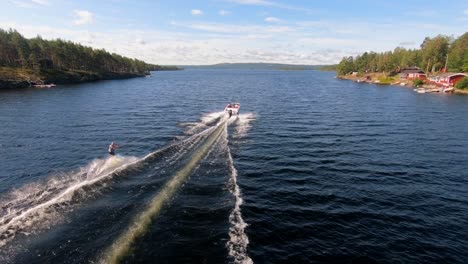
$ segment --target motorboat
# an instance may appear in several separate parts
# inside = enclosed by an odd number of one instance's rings
[[[447,93],[453,92],[454,88],[453,87],[450,87],[442,89],[442,92]]]
[[[426,89],[422,88],[419,88],[414,90],[418,93],[426,93],[427,92]]]
[[[226,106],[225,111],[227,113],[230,115],[235,114],[236,116],[239,112],[240,108],[240,103],[234,102],[232,103],[230,103]]]

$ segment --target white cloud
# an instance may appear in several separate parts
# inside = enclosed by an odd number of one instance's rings
[[[318,45],[316,46],[329,47],[331,46],[336,47],[351,47],[351,46],[355,47],[359,46],[362,42],[361,40],[357,39],[342,38],[322,37],[318,37],[314,38],[302,38],[298,40],[301,44],[305,44],[309,46]]]
[[[203,15],[203,11],[198,9],[192,9],[191,12],[191,14],[195,16],[199,16]]]
[[[22,8],[36,8],[40,6],[46,6],[50,5],[49,1],[47,0],[10,0],[10,2],[14,4],[16,6]]]
[[[265,20],[266,22],[275,23],[281,22],[282,21],[278,18],[274,17],[266,17]]]
[[[224,10],[220,10],[219,13],[219,15],[223,16],[228,15],[232,12]]]
[[[280,33],[291,32],[295,30],[291,27],[283,26],[270,26],[248,25],[225,24],[219,23],[183,23],[172,21],[170,25],[176,26],[198,30],[202,31],[219,33],[242,34],[256,34],[268,32],[269,33]]]
[[[237,4],[252,5],[262,5],[266,6],[270,5],[274,5],[275,3],[269,1],[261,0],[229,0],[230,2],[239,3]]]
[[[50,5],[49,1],[45,0],[32,0],[32,2],[38,4],[38,5],[42,5],[46,6]]]
[[[465,11],[464,9],[464,14],[467,15],[468,15],[468,9],[466,9]]]
[[[13,3],[16,6],[22,8],[33,8],[36,6],[32,3],[27,1],[17,1],[13,0],[9,2]]]
[[[250,5],[267,6],[296,11],[301,11],[310,14],[315,12],[314,10],[307,8],[289,5],[284,4],[276,2],[263,0],[226,0],[226,1],[235,3],[243,5]]]
[[[76,10],[72,11],[74,12],[76,19],[74,20],[74,24],[79,25],[91,24],[94,23],[94,14],[86,10]]]
[[[144,45],[146,44],[146,41],[145,40],[141,38],[137,38],[136,41],[137,44]]]

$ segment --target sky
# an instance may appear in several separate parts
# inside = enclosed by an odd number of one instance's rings
[[[354,56],[367,51],[382,52],[392,50],[397,47],[418,48],[425,37],[433,37],[439,34],[457,37],[468,31],[468,0],[437,1],[417,0],[394,1],[371,0],[229,0],[97,0],[0,0],[0,29],[14,28],[29,39],[38,35],[46,39],[60,38],[156,64],[167,65],[202,65],[219,63],[258,62],[318,65],[338,63],[344,56]]]

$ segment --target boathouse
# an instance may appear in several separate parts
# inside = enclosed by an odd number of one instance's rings
[[[455,85],[465,77],[467,77],[468,75],[464,73],[444,73],[439,75],[435,76],[429,78],[430,81],[435,84],[440,86],[451,87],[455,86]]]
[[[399,76],[400,74],[400,79],[405,80],[424,79],[428,78],[427,77],[424,71],[417,67],[408,67],[410,68],[405,68],[400,71]]]

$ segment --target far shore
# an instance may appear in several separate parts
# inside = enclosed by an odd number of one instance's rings
[[[380,85],[389,85],[409,88],[414,89],[418,88],[422,88],[430,90],[438,90],[441,88],[433,85],[426,84],[415,86],[412,80],[401,80],[398,76],[394,76],[390,77],[382,73],[367,73],[365,74],[351,74],[336,76],[340,79],[349,80],[361,83],[366,83]],[[468,90],[463,90],[455,88],[449,93],[468,95]]]

